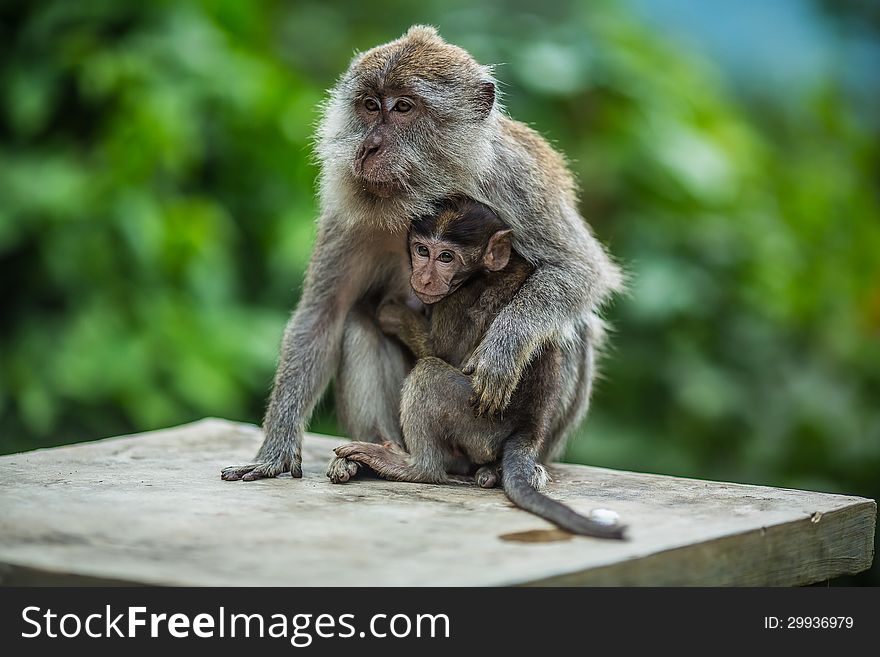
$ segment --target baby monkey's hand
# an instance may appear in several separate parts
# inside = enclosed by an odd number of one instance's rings
[[[377,315],[377,320],[382,331],[388,335],[399,336],[402,332],[406,316],[412,312],[404,305],[396,301],[390,300],[385,300],[379,307]]]

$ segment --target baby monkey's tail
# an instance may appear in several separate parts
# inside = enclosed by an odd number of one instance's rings
[[[535,489],[533,479],[537,463],[527,447],[514,437],[506,440],[503,447],[502,468],[502,482],[504,490],[510,500],[517,506],[551,522],[564,530],[575,534],[610,539],[624,539],[625,526],[616,524],[605,524],[579,514]]]

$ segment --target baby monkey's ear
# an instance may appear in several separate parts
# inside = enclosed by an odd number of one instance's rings
[[[496,231],[489,239],[483,258],[483,264],[488,271],[499,271],[505,268],[508,264],[511,252],[511,229]]]

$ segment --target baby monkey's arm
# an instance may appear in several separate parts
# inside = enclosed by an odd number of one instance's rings
[[[386,301],[378,309],[378,320],[380,327],[384,333],[397,337],[413,353],[416,358],[424,358],[434,355],[430,347],[430,328],[427,318],[423,315],[402,304],[392,301]]]

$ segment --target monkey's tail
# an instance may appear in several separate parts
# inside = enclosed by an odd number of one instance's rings
[[[503,447],[502,468],[502,482],[504,490],[510,500],[517,506],[551,522],[564,530],[575,534],[610,539],[624,539],[625,526],[601,523],[580,514],[535,489],[532,483],[536,461],[517,439],[513,438],[506,440]]]

